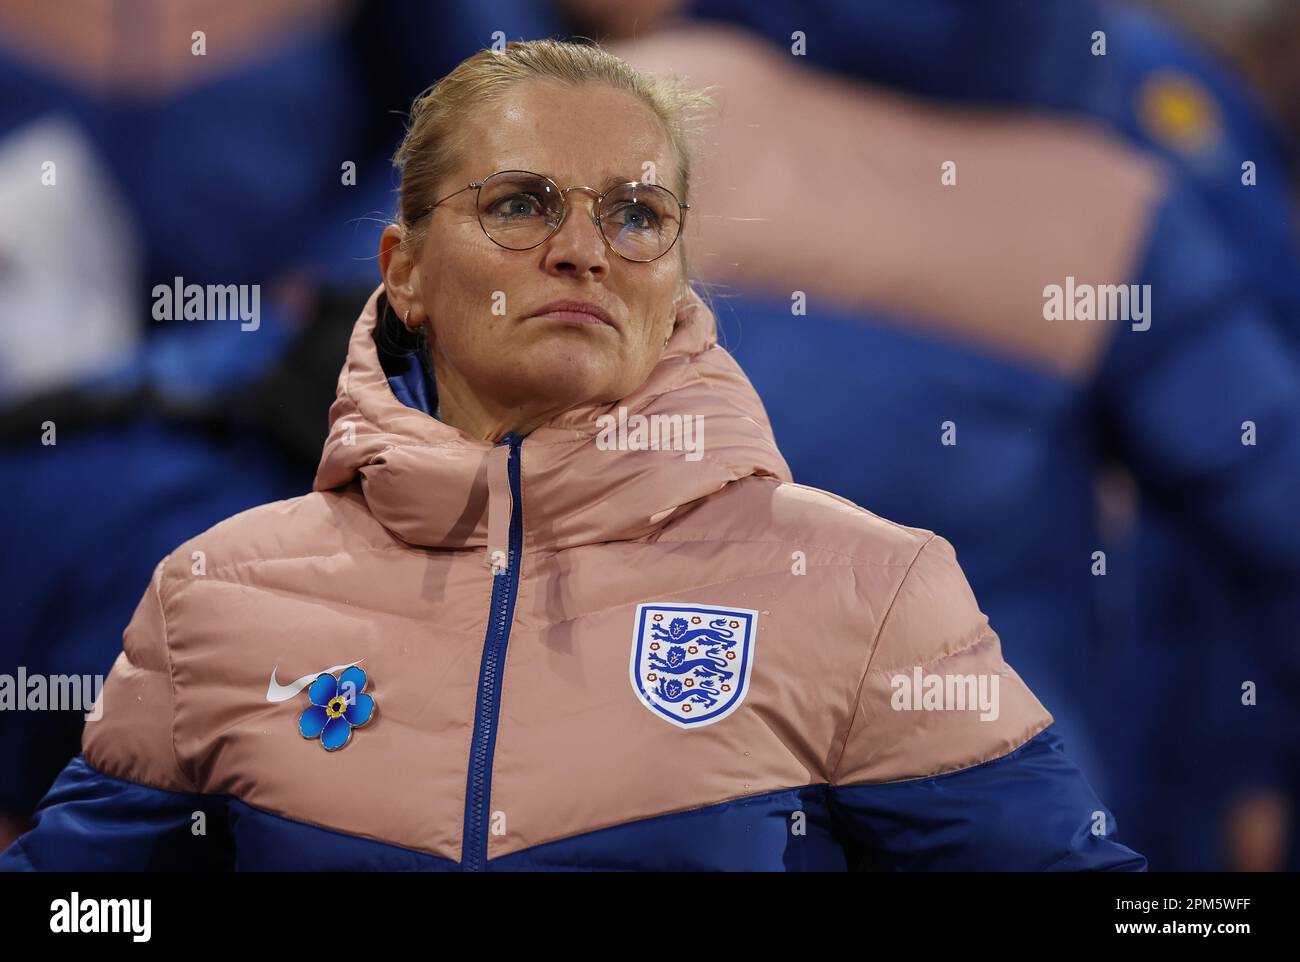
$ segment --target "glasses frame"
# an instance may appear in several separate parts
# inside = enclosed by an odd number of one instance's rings
[[[674,248],[685,227],[686,213],[692,206],[688,203],[680,201],[672,191],[661,185],[637,181],[631,181],[613,185],[603,192],[589,186],[575,185],[561,189],[553,179],[537,172],[517,169],[508,169],[498,171],[479,181],[472,182],[424,208],[421,218],[442,204],[467,190],[473,189],[478,192],[487,181],[501,174],[512,173],[525,174],[543,179],[553,187],[561,199],[562,211],[560,219],[539,242],[524,248],[509,247],[493,238],[482,221],[481,194],[476,192],[475,207],[476,215],[481,228],[488,239],[504,249],[521,252],[535,249],[550,240],[566,221],[570,210],[567,194],[571,191],[580,190],[595,195],[592,219],[606,247],[621,259],[636,263],[650,263],[664,256]],[[653,187],[667,193],[677,205],[681,213],[677,234],[670,245],[654,257],[647,259],[633,258],[618,251],[612,244],[603,229],[601,207],[606,196],[610,193],[628,187]]]

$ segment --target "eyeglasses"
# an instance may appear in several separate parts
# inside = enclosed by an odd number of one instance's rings
[[[425,208],[425,214],[466,190],[477,190],[477,216],[486,237],[505,249],[524,251],[540,246],[560,228],[569,213],[568,191],[581,190],[594,194],[593,219],[607,247],[620,257],[634,262],[649,263],[668,253],[677,241],[689,204],[681,202],[665,187],[634,181],[614,186],[602,193],[590,187],[575,185],[562,190],[549,177],[527,171],[507,170],[493,174],[485,180],[469,184]]]

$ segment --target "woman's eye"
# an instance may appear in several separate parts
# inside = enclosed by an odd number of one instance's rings
[[[622,226],[638,230],[647,230],[658,229],[658,218],[652,210],[642,205],[636,204],[627,204],[618,208],[613,212],[617,222]]]
[[[514,194],[495,201],[491,206],[490,210],[493,215],[510,219],[536,216],[541,214],[544,209],[542,202],[533,194]]]

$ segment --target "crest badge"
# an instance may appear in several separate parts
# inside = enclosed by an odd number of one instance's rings
[[[647,709],[681,728],[696,728],[718,721],[737,709],[747,693],[753,663],[758,611],[747,609],[667,603],[645,603],[637,605],[630,666],[631,685]]]

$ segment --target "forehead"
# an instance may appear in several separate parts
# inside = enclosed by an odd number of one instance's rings
[[[644,179],[646,162],[654,163],[657,181],[672,189],[676,188],[674,159],[666,133],[655,114],[632,94],[603,85],[573,86],[551,81],[533,81],[513,88],[496,101],[476,111],[468,128],[464,156],[465,174],[476,179],[504,169],[524,169],[548,175],[564,186],[575,184],[604,187],[612,183]]]

